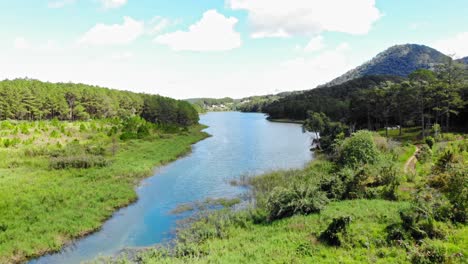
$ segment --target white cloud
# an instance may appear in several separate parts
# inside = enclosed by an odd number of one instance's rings
[[[49,1],[48,3],[48,7],[51,8],[62,8],[66,6],[67,5],[72,4],[76,2],[76,0],[56,0],[54,1]]]
[[[124,21],[122,25],[116,24],[112,25],[98,24],[93,27],[80,38],[78,42],[82,45],[95,45],[99,46],[108,45],[123,45],[131,43],[144,33],[144,22],[142,22],[135,20],[130,17],[124,17]]]
[[[148,27],[147,32],[149,35],[156,35],[160,33],[173,24],[178,24],[175,22],[173,22],[166,18],[165,18],[158,16],[154,18],[148,23]]]
[[[322,50],[324,47],[325,49],[324,39],[323,37],[319,35],[311,39],[304,49],[304,51],[308,52],[312,52]]]
[[[274,37],[288,37],[294,35],[309,35],[318,34],[324,31],[330,31],[347,33],[356,35],[367,34],[370,30],[372,26],[382,15],[375,5],[375,0],[296,0],[282,1],[260,0],[226,0],[228,6],[234,10],[244,10],[248,12],[249,20],[252,27],[252,32],[251,36],[255,38]]]
[[[116,53],[112,54],[111,59],[119,61],[128,60],[134,57],[134,54],[131,52],[128,51],[124,52]]]
[[[104,8],[108,9],[117,8],[118,8],[126,4],[127,2],[127,0],[100,0],[100,1]]]
[[[344,43],[339,44],[337,48],[335,49],[338,51],[346,51],[350,50],[350,45],[346,42],[342,42]]]
[[[23,49],[28,49],[30,48],[30,44],[29,43],[25,38],[21,37],[17,37],[14,41],[14,48],[16,49],[25,50]]]
[[[433,47],[442,52],[449,55],[455,55],[455,57],[463,57],[468,56],[468,32],[462,32],[452,37],[445,39],[437,41],[432,45]]]
[[[234,28],[238,21],[238,19],[231,17],[228,18],[214,10],[209,10],[204,13],[202,19],[189,27],[189,31],[178,31],[158,36],[154,40],[155,43],[169,46],[172,49],[178,51],[222,51],[231,50],[240,47],[242,42],[240,35]]]

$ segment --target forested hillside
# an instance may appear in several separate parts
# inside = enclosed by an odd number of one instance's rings
[[[124,118],[134,116],[140,116],[150,122],[162,124],[171,124],[183,126],[189,126],[198,122],[198,113],[188,102],[176,100],[156,95],[142,94],[115,90],[82,84],[64,83],[52,83],[29,79],[18,79],[14,80],[7,80],[0,82],[0,120],[10,119],[23,120],[41,120],[54,119],[75,121],[82,120],[108,118]]]
[[[342,84],[331,87],[324,87],[318,88],[301,93],[291,95],[274,102],[268,105],[263,108],[264,112],[268,113],[271,118],[276,119],[280,119],[284,118],[297,120],[301,120],[305,119],[308,110],[316,112],[323,112],[333,119],[339,119],[344,116],[346,116],[349,109],[349,103],[352,94],[362,90],[366,90],[388,81],[397,83],[403,81],[403,78],[391,76],[369,76],[367,77],[359,78]]]
[[[350,81],[340,85],[319,88],[284,98],[265,107],[264,111],[274,119],[292,119],[301,120],[305,119],[309,112],[323,113],[333,120],[342,122],[354,129],[364,128],[373,130],[389,126],[410,127],[415,126],[430,127],[434,124],[441,124],[447,130],[453,127],[463,130],[468,129],[468,81],[465,67],[448,59],[446,64],[438,65],[434,71],[423,69],[418,70],[410,74],[408,78],[385,76],[369,76]]]
[[[417,69],[433,69],[438,64],[444,63],[449,57],[434,49],[423,45],[411,44],[404,45],[396,45],[384,51],[368,62],[350,71],[326,84],[325,86],[331,86],[343,83],[347,81],[366,76],[373,75],[391,75],[405,77]]]

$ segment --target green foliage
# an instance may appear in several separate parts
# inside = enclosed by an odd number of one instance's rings
[[[131,142],[122,142],[116,136],[108,137],[107,132],[113,127],[117,127],[120,134],[121,120],[96,120],[82,123],[88,127],[88,132],[79,132],[80,122],[54,121],[28,122],[29,129],[38,129],[39,133],[14,137],[9,132],[23,122],[11,121],[7,135],[0,137],[0,231],[0,263],[10,263],[23,262],[30,258],[49,252],[58,251],[65,244],[100,227],[103,221],[112,215],[116,209],[130,203],[136,199],[135,182],[151,174],[154,167],[171,161],[190,150],[190,145],[207,136],[200,130],[204,127],[190,127],[185,134],[156,137],[156,133],[162,134],[162,131],[150,131],[151,135],[143,140],[136,139]],[[64,126],[73,133],[71,137],[58,132]],[[89,134],[89,130],[93,128],[92,122],[103,132]],[[51,131],[57,131],[59,137],[50,138]],[[34,144],[26,145],[32,140]],[[4,147],[5,142],[8,148]]]
[[[84,155],[83,156],[61,157],[51,158],[50,163],[50,167],[53,169],[60,170],[73,168],[80,169],[88,169],[94,167],[105,167],[109,165],[110,161],[103,157],[100,156]]]
[[[268,212],[268,219],[271,221],[291,216],[297,214],[301,214],[305,215],[320,212],[328,202],[325,194],[317,189],[309,186],[293,186],[295,187],[288,188],[278,187],[274,189],[268,198],[266,205],[266,208]]]
[[[355,133],[349,138],[345,139],[339,148],[339,160],[341,164],[345,167],[356,168],[365,164],[373,164],[377,161],[380,154],[373,140],[373,133],[366,131],[360,131]]]
[[[417,160],[421,163],[425,163],[431,161],[433,153],[431,149],[428,145],[422,145],[420,149],[416,155]]]
[[[32,120],[49,119],[57,129],[61,128],[57,126],[59,120],[81,120],[111,118],[128,118],[136,115],[144,118],[150,122],[162,124],[173,124],[186,127],[198,123],[198,113],[189,103],[155,95],[140,94],[124,91],[113,90],[81,84],[63,83],[50,83],[26,79],[0,81],[0,120],[12,119],[23,120]],[[4,129],[9,129],[8,121],[4,121],[0,127]],[[26,132],[25,128],[22,132]]]
[[[320,240],[332,246],[341,246],[343,242],[342,241],[342,236],[346,235],[348,226],[351,222],[351,217],[347,216],[343,216],[345,217],[334,218],[330,224],[325,231],[322,232],[319,237]]]
[[[425,138],[425,142],[429,147],[431,150],[432,148],[435,144],[435,139],[433,137],[429,136]]]

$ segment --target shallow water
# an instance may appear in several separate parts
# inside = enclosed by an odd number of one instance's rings
[[[176,222],[180,217],[169,213],[179,204],[191,202],[208,198],[233,197],[245,191],[242,187],[231,186],[228,180],[235,179],[244,174],[252,175],[278,169],[299,168],[314,158],[309,150],[311,138],[309,134],[303,134],[300,125],[268,122],[263,114],[228,112],[221,113],[209,113],[201,116],[201,123],[208,125],[207,131],[211,137],[194,145],[191,154],[157,170],[153,176],[143,181],[137,190],[139,200],[134,204],[120,210],[109,220],[105,223],[100,231],[77,241],[72,245],[65,247],[62,252],[46,256],[29,262],[33,264],[76,263],[94,259],[100,256],[113,255],[126,248],[149,246],[172,238]]]

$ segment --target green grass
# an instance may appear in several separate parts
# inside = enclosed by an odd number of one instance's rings
[[[443,258],[446,263],[465,263],[468,255],[468,227],[464,222],[436,219],[432,213],[424,214],[406,229],[408,218],[399,213],[420,212],[414,208],[425,208],[429,203],[420,203],[416,190],[422,186],[424,191],[429,175],[427,171],[421,171],[417,182],[409,182],[401,170],[395,171],[398,187],[405,187],[396,191],[396,196],[388,195],[387,190],[374,187],[378,174],[387,177],[394,174],[383,174],[390,165],[402,169],[407,160],[414,154],[416,147],[412,145],[387,144],[386,148],[379,138],[374,137],[374,141],[381,145],[380,157],[388,160],[366,165],[369,169],[363,173],[355,174],[354,180],[346,185],[346,189],[364,186],[368,190],[377,191],[373,199],[359,199],[341,198],[333,199],[320,212],[307,215],[296,213],[291,217],[286,216],[271,218],[269,213],[279,207],[285,210],[307,206],[315,206],[312,202],[320,197],[315,192],[293,192],[305,186],[318,187],[327,179],[334,179],[335,186],[341,186],[335,175],[344,172],[349,172],[349,168],[340,168],[340,164],[321,155],[313,162],[302,170],[277,171],[247,179],[254,202],[251,207],[241,210],[224,210],[199,214],[191,224],[181,227],[174,247],[159,247],[137,253],[137,263],[328,263],[440,263],[430,258]],[[328,245],[320,236],[333,221],[341,217],[352,219],[346,231],[338,234],[341,245],[337,247]],[[448,143],[438,143],[435,148],[434,158],[439,157],[447,146],[459,149],[457,156],[453,164],[467,164],[468,152],[466,142],[457,141]],[[416,238],[410,233],[417,228],[428,228],[443,235],[437,237],[428,235]],[[390,234],[394,235],[395,227],[401,227],[403,238],[389,238]],[[125,256],[120,259],[113,259],[112,262],[125,263],[130,260]],[[98,259],[96,263],[108,263],[109,259]],[[283,190],[283,196],[271,195],[279,192],[278,188]],[[391,181],[382,187],[393,186],[395,181]],[[428,219],[429,226],[419,225]],[[423,198],[431,200],[439,198],[435,196]],[[338,188],[331,191],[339,194]],[[429,170],[433,162],[428,162]],[[461,202],[465,198],[457,196]],[[461,176],[466,170],[461,169]],[[395,153],[397,158],[391,158]],[[406,219],[404,225],[401,219]]]
[[[13,137],[22,137],[22,143],[14,147],[0,148],[0,263],[20,262],[28,258],[39,256],[47,252],[59,250],[66,242],[96,230],[114,213],[116,209],[129,204],[137,199],[135,188],[142,178],[149,176],[153,173],[154,167],[170,162],[190,151],[191,145],[207,136],[202,130],[202,126],[193,127],[189,131],[176,134],[167,134],[156,132],[148,138],[128,141],[118,141],[118,150],[114,157],[108,152],[104,157],[110,160],[110,166],[99,168],[54,170],[49,167],[50,157],[46,154],[27,154],[33,149],[51,151],[62,148],[56,146],[58,141],[65,146],[75,138],[82,143],[94,144],[98,145],[102,143],[106,149],[111,148],[110,138],[105,134],[106,127],[112,127],[105,121],[101,121],[103,127],[101,133],[99,128],[79,132],[80,124],[68,123],[61,123],[72,132],[71,137],[61,134],[59,138],[51,139],[43,135],[49,134],[53,127],[49,122],[43,126],[47,132],[14,135]],[[3,138],[8,138],[13,130],[3,129]],[[38,139],[32,144],[23,143],[29,138],[34,136]],[[84,125],[90,127],[92,123],[83,122]]]
[[[330,203],[321,213],[307,216],[296,216],[267,224],[258,224],[248,223],[244,226],[232,225],[225,231],[225,238],[212,238],[198,245],[197,250],[205,253],[198,256],[171,258],[161,256],[152,252],[143,253],[143,263],[284,263],[409,263],[409,254],[403,247],[387,245],[385,228],[390,224],[399,221],[398,211],[409,206],[406,202],[395,202],[380,200],[350,200]],[[340,247],[329,246],[319,241],[317,237],[329,225],[334,217],[351,216],[351,222],[348,233],[345,238],[346,243]],[[468,228],[462,227],[453,230],[450,236],[445,240],[435,241],[451,253],[463,252],[464,255],[468,254]]]
[[[421,128],[419,127],[413,127],[409,128],[402,128],[402,134],[400,137],[399,130],[389,130],[388,132],[388,136],[390,139],[394,139],[403,142],[416,142],[421,139]],[[377,132],[382,136],[386,136],[386,132],[385,129],[382,129]]]

